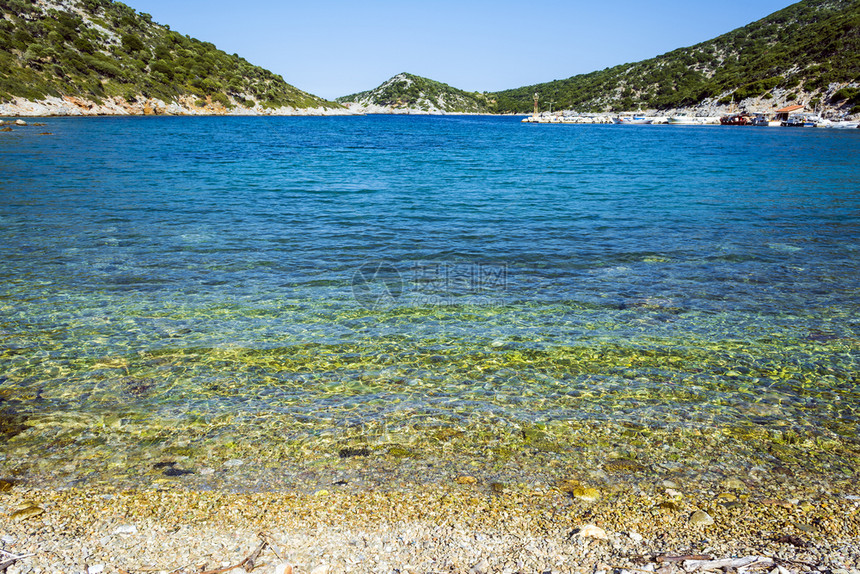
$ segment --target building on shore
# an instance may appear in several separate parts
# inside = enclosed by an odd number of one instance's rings
[[[804,109],[804,105],[792,105],[776,110],[774,121],[782,122],[787,121],[792,114],[800,112]]]

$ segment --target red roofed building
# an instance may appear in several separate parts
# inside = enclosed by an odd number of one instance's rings
[[[775,118],[776,121],[787,121],[790,115],[793,113],[801,111],[804,109],[804,105],[792,105],[780,109],[775,112],[776,115]]]

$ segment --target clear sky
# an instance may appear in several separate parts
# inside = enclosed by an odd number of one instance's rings
[[[228,53],[237,53],[254,64],[270,69],[298,88],[328,99],[374,88],[393,75],[406,71],[470,91],[494,91],[564,78],[628,62],[634,62],[709,39],[762,18],[793,3],[789,0],[655,0],[648,2],[629,0],[553,0],[514,2],[510,0],[302,0],[125,0],[126,4],[181,33],[210,42]]]

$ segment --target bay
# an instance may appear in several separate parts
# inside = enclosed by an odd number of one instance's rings
[[[623,456],[663,464],[706,459],[720,452],[733,467],[788,466],[832,480],[853,475],[857,464],[860,207],[857,166],[860,135],[849,131],[667,126],[531,126],[506,117],[368,117],[347,118],[51,118],[48,137],[26,128],[0,137],[0,409],[7,471],[50,480],[81,480],[68,461],[107,460],[104,475],[134,479],[160,457],[186,456],[191,466],[267,457],[283,465],[342,464],[339,453],[360,444],[382,460],[475,461],[498,472],[508,461],[535,452],[534,474],[551,461],[597,468],[606,457]]]

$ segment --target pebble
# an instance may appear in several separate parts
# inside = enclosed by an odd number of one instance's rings
[[[328,574],[329,570],[329,566],[326,564],[321,564],[313,568],[310,572],[310,574]]]
[[[15,543],[17,539],[13,536],[7,534],[0,537],[0,542],[1,540],[3,544],[10,545]]]
[[[12,513],[11,518],[14,520],[25,520],[33,517],[38,516],[44,513],[44,509],[35,505],[31,504],[18,509]]]
[[[468,485],[472,485],[477,484],[478,480],[475,477],[467,475],[456,477],[455,482],[458,484]]]
[[[105,571],[104,570],[104,565],[102,564],[97,564],[99,565],[94,565],[89,567],[87,570],[87,574],[100,574]]]
[[[746,490],[746,485],[743,481],[736,477],[729,477],[720,482],[724,488],[732,490]]]
[[[485,574],[488,572],[490,565],[486,559],[482,559],[471,567],[470,572],[472,574]]]
[[[293,574],[293,568],[291,564],[286,562],[282,562],[284,563],[279,564],[275,567],[274,574]]]
[[[705,512],[700,510],[695,512],[691,515],[689,520],[692,525],[696,525],[705,526],[714,524],[714,520],[709,514]]]
[[[226,461],[223,466],[229,468],[233,468],[238,467],[244,465],[245,461],[241,459],[232,459],[227,461]]]
[[[615,459],[606,462],[602,467],[608,472],[625,472],[634,473],[644,471],[645,467],[636,461],[629,459]]]
[[[15,125],[20,126],[27,126],[27,122],[23,120],[19,119],[15,121]]]
[[[126,535],[137,534],[138,530],[136,525],[121,525],[116,527],[113,534],[122,535]]]
[[[591,524],[586,524],[579,529],[578,536],[584,538],[590,538],[604,540],[608,539],[608,536],[605,530],[595,525]]]
[[[585,501],[592,502],[598,500],[601,496],[599,491],[595,488],[589,487],[576,486],[571,491],[573,496],[578,499]]]

